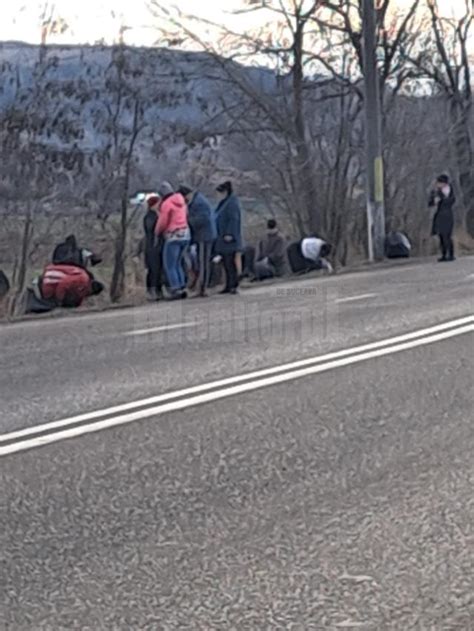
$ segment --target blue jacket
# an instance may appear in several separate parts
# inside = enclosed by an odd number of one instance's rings
[[[194,196],[188,207],[188,219],[191,231],[191,235],[192,241],[196,243],[203,242],[210,242],[215,240],[217,236],[216,223],[214,213],[209,202],[203,194],[197,192]]]
[[[216,253],[222,255],[242,251],[243,246],[242,231],[242,213],[240,203],[237,197],[233,193],[219,204],[216,210],[217,232]],[[223,236],[232,236],[232,241],[225,241]]]

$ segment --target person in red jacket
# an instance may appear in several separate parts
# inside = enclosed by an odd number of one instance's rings
[[[79,307],[86,298],[93,295],[98,295],[103,291],[104,287],[99,281],[96,281],[86,269],[74,265],[62,264],[50,264],[46,266],[40,282],[40,289],[41,297],[56,307],[73,308]]]
[[[186,278],[183,265],[186,252],[190,242],[190,230],[188,224],[188,211],[186,202],[182,194],[174,192],[172,186],[165,181],[160,187],[158,192],[161,200],[159,210],[159,216],[155,230],[155,236],[164,238],[163,255],[163,264],[171,294],[171,299],[186,298]]]

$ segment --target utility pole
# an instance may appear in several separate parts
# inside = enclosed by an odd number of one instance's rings
[[[385,226],[384,187],[384,176],[382,142],[382,124],[379,79],[377,66],[376,45],[376,20],[374,0],[363,0],[363,38],[364,60],[365,103],[366,125],[366,179],[368,238],[368,257],[370,262],[382,259],[384,255]]]

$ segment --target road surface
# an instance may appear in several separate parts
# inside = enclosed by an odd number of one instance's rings
[[[253,288],[240,296],[153,305],[137,309],[0,326],[0,482],[2,491],[0,517],[0,629],[10,630],[286,630],[299,631],[335,629],[449,631],[474,629],[474,450],[473,401],[474,259],[466,258],[449,265],[427,263]]]

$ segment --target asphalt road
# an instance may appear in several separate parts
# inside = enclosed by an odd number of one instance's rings
[[[474,520],[473,337],[465,318],[474,314],[474,259],[466,258],[449,265],[425,264],[254,288],[238,296],[157,305],[105,314],[22,323],[0,327],[0,551],[0,630],[277,630],[347,629],[445,631],[474,629]],[[82,434],[71,440],[49,425],[59,419]],[[220,380],[220,385],[202,386],[197,397],[181,390]],[[93,431],[95,421],[112,424],[109,429]],[[161,395],[164,402],[133,403]],[[281,370],[281,363],[301,363]]]

